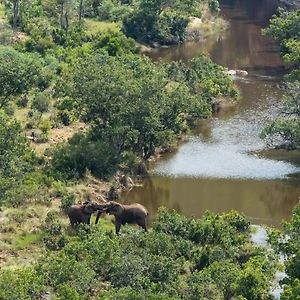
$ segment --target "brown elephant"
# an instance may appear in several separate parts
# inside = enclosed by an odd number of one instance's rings
[[[73,226],[76,224],[84,223],[86,224],[90,224],[91,215],[96,211],[98,211],[98,215],[102,210],[102,206],[94,202],[86,202],[82,204],[73,205],[67,210],[67,214],[70,220],[71,225]]]
[[[115,216],[115,224],[116,234],[119,234],[120,229],[121,225],[127,224],[136,224],[140,226],[147,232],[146,219],[148,215],[147,209],[142,205],[137,203],[128,205],[124,205],[114,201],[110,201],[100,206],[103,208],[98,212],[96,219],[95,224],[97,224],[100,216],[103,211],[107,213]]]

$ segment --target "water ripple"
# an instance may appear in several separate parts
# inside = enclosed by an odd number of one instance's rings
[[[249,154],[243,151],[238,144],[210,144],[204,143],[199,139],[193,138],[191,141],[181,147],[175,156],[167,161],[162,162],[154,169],[154,173],[159,175],[177,177],[194,177],[217,178],[229,178],[252,179],[284,179],[290,174],[300,172],[299,168],[287,162],[273,160],[260,157],[254,154]]]

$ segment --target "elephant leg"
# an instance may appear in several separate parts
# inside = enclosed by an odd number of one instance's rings
[[[117,235],[119,235],[120,227],[121,227],[121,223],[117,221],[115,221],[115,230]]]
[[[145,220],[140,220],[138,223],[138,225],[144,229],[146,231],[144,232],[148,232]]]
[[[85,215],[85,223],[89,225],[90,223],[91,215],[87,215],[86,217]]]
[[[74,227],[76,223],[76,221],[71,218],[69,218],[71,226]]]
[[[95,224],[97,224],[102,213],[103,212],[98,211],[95,222]]]

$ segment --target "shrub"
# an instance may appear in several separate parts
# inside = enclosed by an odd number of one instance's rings
[[[47,136],[52,126],[51,121],[47,118],[48,119],[44,119],[40,122],[39,127],[39,128],[45,136]]]
[[[245,215],[242,214],[236,211],[231,210],[230,212],[223,215],[223,220],[231,226],[235,228],[237,231],[241,232],[245,232],[249,231],[250,227],[250,222],[246,219]]]
[[[73,294],[76,292],[82,296],[86,295],[90,287],[94,285],[97,286],[95,280],[95,272],[90,268],[86,262],[82,261],[77,261],[74,256],[68,255],[61,253],[56,254],[52,252],[49,256],[44,258],[41,262],[37,268],[38,273],[43,275],[47,284],[54,287],[59,288],[60,286],[60,292],[68,293],[69,292]],[[66,287],[62,287],[63,284]]]
[[[60,209],[65,212],[69,209],[68,208],[74,204],[75,204],[76,198],[74,194],[66,193],[66,192],[62,194],[61,201]]]
[[[63,143],[56,147],[53,152],[53,158],[50,166],[50,170],[54,177],[58,179],[78,179],[83,177],[87,169],[90,170],[92,175],[102,179],[106,179],[114,173],[116,169],[116,165],[117,161],[112,152],[108,144],[104,141],[93,141],[89,136],[81,134],[75,134],[67,143]]]
[[[56,291],[56,295],[58,298],[58,300],[71,300],[69,299],[76,300],[80,300],[82,299],[80,295],[76,290],[75,288],[71,287],[67,284],[62,284],[58,286]]]
[[[1,270],[0,275],[0,299],[7,300],[13,300],[17,299],[28,300],[35,299],[39,298],[44,288],[42,276],[38,274],[31,268],[27,267],[22,269],[12,270]]]
[[[179,236],[183,238],[187,238],[189,237],[189,233],[191,220],[187,218],[184,216],[180,215],[174,211],[172,212],[168,212],[166,208],[160,208],[159,211],[158,215],[156,219],[153,224],[153,230],[157,232],[163,232],[172,235]]]
[[[50,97],[47,91],[44,92],[37,92],[34,97],[31,104],[32,109],[36,110],[41,113],[47,112],[49,108],[50,102]]]

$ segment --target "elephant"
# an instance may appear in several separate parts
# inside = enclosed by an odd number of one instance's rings
[[[142,205],[138,203],[128,205],[124,205],[114,201],[110,201],[100,206],[101,206],[101,210],[98,213],[96,219],[95,224],[97,224],[100,216],[103,211],[111,215],[115,215],[115,227],[116,233],[118,236],[120,229],[121,225],[127,224],[136,224],[140,226],[147,232],[146,219],[148,215],[147,209]]]
[[[97,210],[99,214],[102,210],[102,206],[94,202],[84,202],[86,203],[73,205],[67,210],[67,214],[70,220],[71,225],[73,226],[76,224],[84,223],[86,224],[90,224],[91,215]]]

